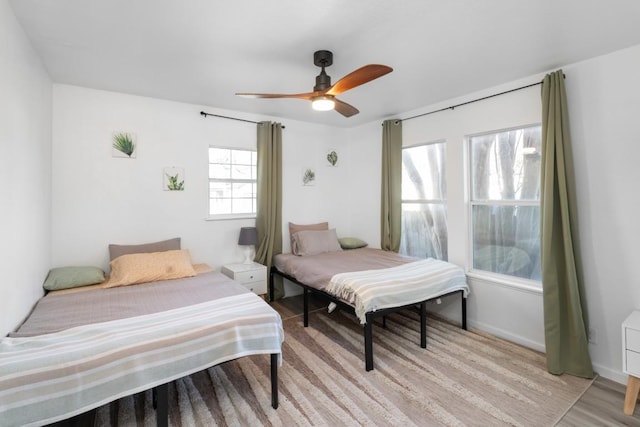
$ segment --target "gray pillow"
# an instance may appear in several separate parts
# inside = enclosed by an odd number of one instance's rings
[[[335,229],[329,229],[331,230],[320,231],[308,230],[298,231],[294,236],[294,254],[301,256],[315,255],[321,253],[341,251],[341,248],[337,238]]]
[[[123,255],[139,253],[163,252],[171,250],[181,250],[181,239],[180,237],[162,241],[144,244],[132,245],[120,245],[110,244],[109,247],[110,261],[112,261],[116,258]]]
[[[355,249],[365,247],[368,245],[366,242],[358,238],[352,237],[342,237],[344,238],[339,238],[338,240],[342,249]]]
[[[105,280],[105,276],[103,270],[97,267],[85,266],[75,266],[70,267],[60,267],[51,269],[44,282],[43,287],[47,290],[58,290],[90,285],[100,283]]]
[[[325,222],[313,224],[296,224],[289,222],[289,229],[291,249],[292,253],[294,253],[294,237],[297,232],[307,230],[312,230],[316,231],[323,230],[329,230],[328,223],[329,222]]]

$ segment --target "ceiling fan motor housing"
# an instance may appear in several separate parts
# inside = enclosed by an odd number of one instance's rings
[[[331,51],[325,50],[319,50],[314,53],[314,63],[316,66],[323,67],[327,67],[332,65],[333,61],[333,55]]]
[[[316,84],[314,87],[314,91],[321,91],[331,87],[331,77],[327,75],[324,68],[332,65],[333,61],[333,55],[331,51],[323,50],[319,50],[314,53],[314,64],[322,68],[321,72],[316,78]]]

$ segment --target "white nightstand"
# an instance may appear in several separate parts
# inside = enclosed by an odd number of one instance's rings
[[[222,273],[238,282],[253,292],[259,295],[267,294],[267,267],[258,263],[254,263],[248,264],[241,263],[224,265],[221,270]]]
[[[640,311],[636,310],[629,315],[622,325],[623,371],[629,375],[625,398],[624,411],[625,415],[633,415],[640,388]]]

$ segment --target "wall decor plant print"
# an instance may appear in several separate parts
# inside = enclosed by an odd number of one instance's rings
[[[127,132],[115,132],[112,136],[112,156],[114,157],[135,158],[136,156],[137,143],[135,134]]]
[[[302,181],[304,186],[311,186],[315,185],[315,178],[316,180],[315,172],[310,168],[304,168],[302,174]]]
[[[334,166],[335,167],[338,161],[338,154],[336,150],[330,149],[327,154],[326,157],[327,160],[330,166]]]
[[[184,168],[174,167],[165,167],[163,170],[163,186],[165,191],[184,191]]]

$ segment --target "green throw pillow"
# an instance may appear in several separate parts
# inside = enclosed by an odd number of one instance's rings
[[[46,290],[58,290],[84,286],[100,283],[105,280],[105,276],[103,270],[97,267],[86,267],[61,267],[51,269],[43,285]]]
[[[346,237],[342,238],[338,238],[339,242],[342,249],[355,249],[365,247],[368,245],[366,242],[360,239],[353,237]]]

